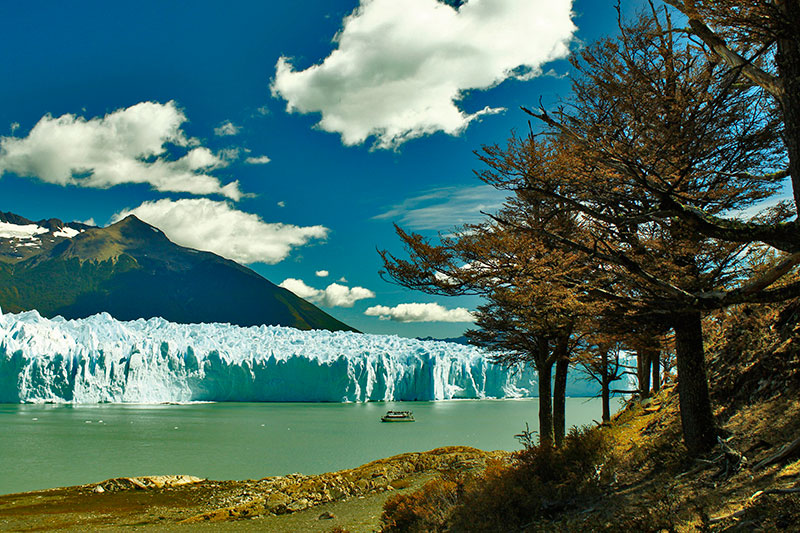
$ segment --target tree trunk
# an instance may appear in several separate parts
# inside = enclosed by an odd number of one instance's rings
[[[552,446],[553,442],[553,418],[551,382],[552,362],[541,362],[537,364],[539,403],[539,441],[541,446]]]
[[[784,120],[784,140],[787,150],[796,209],[800,211],[800,2],[796,0],[780,0],[775,2],[783,12],[784,18],[780,23],[785,25],[779,35],[777,42],[776,62],[780,79],[784,85],[784,91],[780,102]]]
[[[655,394],[660,390],[661,380],[661,376],[660,361],[661,355],[660,350],[655,350],[652,355],[651,359],[652,371],[652,390]]]
[[[640,394],[640,398],[643,400],[649,397],[650,393],[650,360],[651,348],[641,348],[637,350],[637,377]]]
[[[678,385],[679,401],[684,441],[690,453],[694,455],[707,451],[714,446],[716,436],[707,380],[703,342],[701,315],[697,310],[676,314],[673,318],[678,376]]]
[[[555,443],[556,446],[561,446],[565,437],[566,425],[565,420],[566,412],[566,388],[569,360],[563,353],[556,362],[554,386],[553,391],[553,427]]]
[[[601,387],[602,409],[602,422],[605,423],[610,422],[610,378],[608,368],[609,364],[608,355],[608,350],[601,350]]]

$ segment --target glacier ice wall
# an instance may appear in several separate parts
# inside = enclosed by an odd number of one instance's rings
[[[503,398],[536,396],[536,373],[529,369],[508,370],[490,363],[482,349],[442,342],[346,332],[306,331],[274,326],[241,327],[224,324],[174,324],[159,318],[121,322],[104,313],[80,320],[47,319],[32,311],[18,314],[0,314],[0,403],[80,403],[117,402],[148,403],[202,401],[328,401],[437,400],[457,398]],[[589,384],[572,382],[570,395],[593,395],[595,391]]]

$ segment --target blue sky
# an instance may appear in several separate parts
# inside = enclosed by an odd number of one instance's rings
[[[465,312],[478,304],[477,298],[436,298],[382,282],[377,248],[401,251],[391,223],[430,235],[479,218],[479,211],[495,209],[503,197],[473,177],[479,164],[473,153],[483,145],[504,141],[513,129],[526,130],[528,121],[518,106],[551,105],[569,92],[567,53],[616,29],[615,2],[590,0],[471,0],[458,11],[432,0],[310,0],[303,2],[238,2],[8,2],[0,4],[0,209],[35,219],[55,217],[105,225],[130,211],[159,227],[176,242],[213,251],[245,263],[275,283],[281,283],[364,332],[443,337],[460,336],[470,325]],[[627,12],[639,5],[639,0],[622,3]],[[400,304],[438,304],[442,307],[404,306]]]

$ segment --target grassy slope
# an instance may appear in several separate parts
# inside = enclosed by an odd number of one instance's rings
[[[675,385],[669,384],[653,398],[641,402],[633,400],[609,425],[572,433],[559,451],[537,446],[514,456],[511,464],[491,468],[480,478],[458,482],[455,486],[438,483],[392,504],[392,532],[425,531],[475,532],[479,531],[580,532],[800,531],[800,301],[779,313],[773,308],[737,308],[709,319],[706,328],[710,378],[716,421],[721,439],[716,448],[702,457],[690,458],[682,444],[679,402]],[[767,463],[788,443],[798,443],[792,455]]]
[[[674,386],[669,386],[645,405],[634,402],[618,416],[611,427],[603,430],[612,443],[612,455],[605,467],[614,477],[604,488],[604,495],[553,521],[543,520],[529,525],[528,531],[800,531],[800,493],[769,493],[800,487],[800,453],[758,470],[754,466],[800,436],[800,327],[773,327],[775,315],[748,314],[745,310],[722,334],[711,335],[708,344],[710,377],[717,420],[728,447],[744,455],[746,461],[738,470],[734,460],[719,446],[706,456],[693,460],[686,456],[682,445],[677,393]]]

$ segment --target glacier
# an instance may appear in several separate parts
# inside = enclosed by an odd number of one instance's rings
[[[160,318],[119,321],[104,313],[78,320],[46,319],[34,311],[12,314],[0,312],[0,403],[158,403],[203,401],[282,402],[357,402],[536,397],[536,371],[526,367],[508,369],[490,363],[486,352],[475,347],[443,342],[347,332],[307,331],[275,326],[242,327],[226,324],[175,324]],[[567,393],[573,396],[594,396],[597,391],[593,384],[571,380]]]

